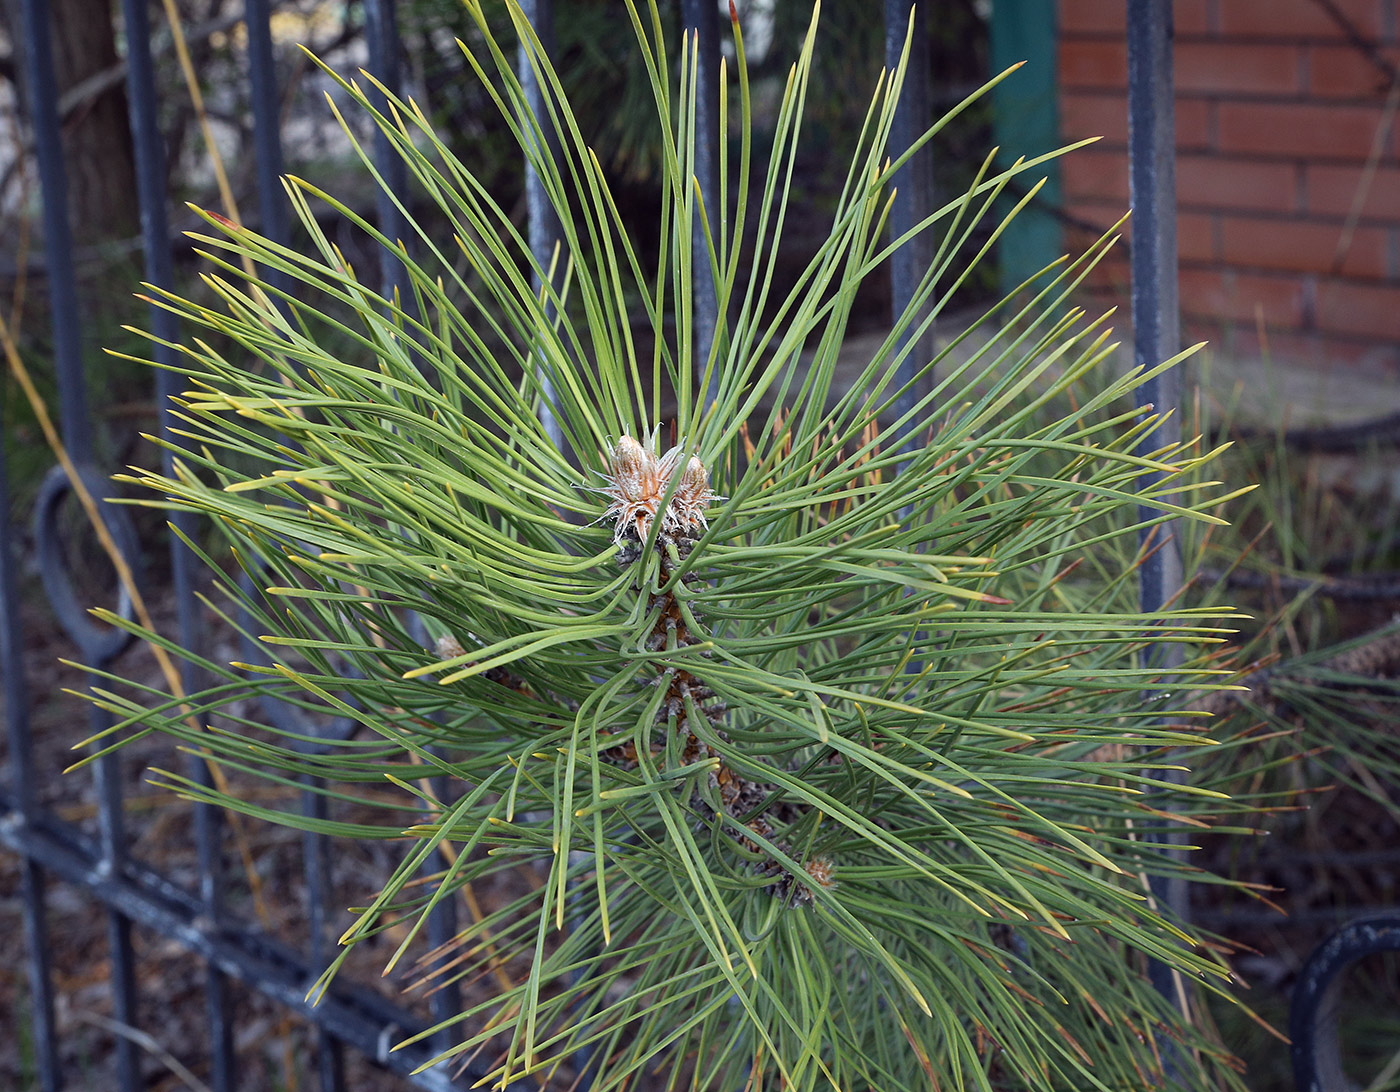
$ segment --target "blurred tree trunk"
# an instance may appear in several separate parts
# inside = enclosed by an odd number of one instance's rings
[[[75,241],[82,245],[135,234],[139,227],[139,211],[135,189],[134,160],[124,80],[78,96],[61,119],[68,176],[68,197]],[[49,0],[53,34],[55,77],[61,97],[118,64],[112,0]]]
[[[133,235],[139,229],[139,210],[135,191],[134,162],[124,78],[107,78],[119,73],[113,0],[48,0],[55,80],[59,94],[68,191],[68,205],[75,242],[81,247]],[[29,115],[30,97],[19,0],[5,0],[1,7],[12,44],[17,96],[23,111]]]

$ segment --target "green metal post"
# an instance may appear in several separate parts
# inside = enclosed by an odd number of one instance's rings
[[[994,0],[990,20],[990,68],[994,74],[1024,60],[1023,68],[993,89],[994,139],[1000,150],[998,166],[1009,166],[1016,158],[1036,156],[1059,146],[1056,46],[1056,5],[1048,0]],[[1009,226],[1000,243],[1000,280],[1003,293],[1007,294],[1063,253],[1062,227],[1054,211],[1061,204],[1061,188],[1056,164],[1047,165],[1047,181],[1037,197]],[[1013,196],[1018,196],[1042,177],[1026,175]]]

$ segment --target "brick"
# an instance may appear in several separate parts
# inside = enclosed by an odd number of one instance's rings
[[[1056,27],[1058,36],[1062,38],[1072,36],[1121,34],[1125,25],[1125,13],[1122,6],[1098,3],[1094,0],[1057,0]]]
[[[1321,330],[1351,337],[1372,337],[1390,340],[1400,339],[1400,283],[1380,286],[1329,278],[1319,284],[1317,295],[1317,326]]]
[[[1213,208],[1281,212],[1292,212],[1298,207],[1299,167],[1294,164],[1232,158],[1223,156],[1182,154],[1176,164],[1178,202],[1184,208]]]
[[[1261,321],[1269,327],[1301,329],[1304,317],[1304,296],[1302,278],[1295,275],[1268,275],[1235,272],[1231,270],[1182,268],[1179,278],[1180,305],[1184,313],[1218,321],[1254,324]]]
[[[1126,5],[1118,0],[1059,0],[1057,18],[1060,31],[1067,33],[1110,34],[1121,36],[1126,28]],[[1207,34],[1215,29],[1212,11],[1218,0],[1175,0],[1173,7],[1174,34]]]
[[[1390,240],[1388,230],[1372,227],[1357,228],[1352,233],[1338,268],[1338,251],[1345,227],[1339,220],[1329,223],[1293,219],[1285,220],[1250,217],[1228,216],[1221,220],[1222,259],[1230,265],[1263,269],[1340,274],[1380,280],[1388,274],[1390,261]]]
[[[1081,290],[1086,289],[1096,297],[1095,302],[1087,308],[1096,316],[1111,307],[1124,305],[1129,298],[1131,279],[1131,273],[1126,249],[1116,246],[1096,264],[1081,284]],[[1081,246],[1077,249],[1082,252],[1085,247]]]
[[[1216,216],[1207,214],[1179,212],[1177,218],[1178,257],[1181,262],[1213,262],[1221,256],[1217,245]]]
[[[1344,40],[1346,35],[1343,29],[1316,0],[1219,0],[1220,29],[1224,35],[1257,38],[1333,39]],[[1374,40],[1383,33],[1381,5],[1375,0],[1333,0],[1336,6],[1359,33]]]
[[[1214,10],[1218,3],[1226,0],[1176,0],[1173,4],[1173,34],[1178,37],[1186,35],[1202,35],[1215,32],[1217,28],[1217,21]],[[1127,5],[1117,5],[1125,9]]]
[[[1076,140],[1100,135],[1120,147],[1126,144],[1127,134],[1126,93],[1102,94],[1064,90],[1060,98],[1060,118],[1062,137],[1066,140]]]
[[[1108,147],[1125,147],[1127,139],[1127,92],[1109,93],[1067,90],[1061,93],[1060,110],[1062,136],[1066,141],[1095,136],[1103,136]],[[1187,99],[1176,102],[1177,149],[1198,150],[1213,148],[1213,128],[1212,115],[1217,106],[1211,102]]]
[[[1081,33],[1121,33],[1125,27],[1125,4],[1106,3],[1101,0],[1058,0],[1057,23],[1062,34]]]
[[[1319,215],[1348,216],[1358,193],[1365,184],[1367,189],[1359,215],[1366,219],[1400,222],[1400,167],[1379,166],[1368,180],[1364,165],[1338,166],[1309,163],[1304,169],[1303,189],[1306,209]]]
[[[1068,235],[1071,251],[1083,249],[1107,232],[1127,211],[1128,205],[1125,197],[1120,203],[1081,201],[1068,204],[1063,209],[1072,221]],[[1179,213],[1177,222],[1178,256],[1182,262],[1211,262],[1217,259],[1215,216],[1201,213]],[[1131,236],[1131,218],[1123,225],[1122,232],[1125,238]],[[1120,256],[1126,269],[1127,258],[1125,249]]]
[[[1106,293],[1121,294],[1125,295],[1130,291],[1131,275],[1130,267],[1126,249],[1118,246],[1105,255],[1089,274],[1084,283]]]
[[[1116,89],[1120,91],[1126,87],[1126,47],[1124,41],[1066,37],[1061,38],[1058,51],[1059,79],[1063,88]]]
[[[1101,150],[1097,145],[1068,154],[1060,160],[1061,177],[1064,193],[1068,199],[1087,198],[1113,199],[1126,207],[1129,194],[1128,158],[1125,151]]]
[[[1062,209],[1070,221],[1070,228],[1080,239],[1081,247],[1096,239],[1106,232],[1125,215],[1128,209],[1128,202],[1126,196],[1117,201],[1085,200],[1067,201]]]
[[[1376,128],[1384,121],[1381,107],[1340,105],[1224,102],[1218,106],[1219,146],[1224,153],[1327,158],[1339,160],[1363,161],[1367,157]]]
[[[1302,50],[1296,45],[1217,41],[1178,42],[1174,51],[1174,79],[1177,93],[1203,93],[1229,95],[1294,95],[1302,89]]]
[[[1183,99],[1178,97],[1175,103],[1176,144],[1178,151],[1202,151],[1213,150],[1217,147],[1216,128],[1216,112],[1218,108],[1217,103],[1198,99]]]
[[[1065,248],[1070,255],[1078,256],[1099,240],[1126,212],[1125,206],[1084,205],[1080,204],[1066,209],[1074,222],[1066,227]],[[1084,281],[1088,287],[1106,293],[1126,292],[1130,279],[1127,248],[1120,244],[1112,246]]]
[[[1352,45],[1313,45],[1308,51],[1309,92],[1316,97],[1382,100],[1387,89],[1387,76],[1375,64]],[[1380,48],[1379,52],[1392,66],[1400,67],[1400,48]]]

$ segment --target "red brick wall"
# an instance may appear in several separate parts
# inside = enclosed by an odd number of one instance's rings
[[[1178,206],[1182,311],[1189,334],[1255,348],[1262,335],[1273,354],[1340,362],[1360,358],[1400,367],[1400,105],[1400,91],[1391,92],[1392,75],[1400,65],[1400,0],[1176,0],[1174,7]],[[1127,206],[1125,4],[1120,0],[1059,0],[1060,125],[1065,140],[1102,135],[1103,141],[1062,160],[1065,209],[1074,220],[1106,228]],[[1127,281],[1126,254],[1119,254],[1100,274],[1099,286],[1118,291]],[[1350,30],[1328,13],[1331,6],[1344,16]]]

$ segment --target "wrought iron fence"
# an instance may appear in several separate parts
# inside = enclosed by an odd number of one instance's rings
[[[422,1018],[364,987],[340,979],[317,1005],[308,1004],[305,993],[327,963],[328,840],[308,835],[303,853],[310,926],[300,949],[233,915],[226,904],[221,844],[227,833],[217,811],[195,805],[192,835],[197,852],[197,882],[185,887],[130,856],[125,825],[120,755],[97,762],[98,834],[94,838],[40,805],[31,732],[15,550],[4,455],[0,447],[0,663],[4,676],[11,778],[0,790],[0,842],[19,855],[36,1069],[44,1090],[64,1088],[55,1023],[55,985],[46,904],[52,881],[67,881],[105,909],[116,1042],[117,1085],[125,1091],[146,1086],[138,1050],[138,994],[132,930],[148,930],[174,941],[203,961],[210,1050],[208,1085],[221,1092],[237,1085],[230,981],[236,979],[315,1027],[315,1082],[322,1089],[346,1088],[343,1050],[359,1051],[423,1089],[469,1088],[479,1074],[440,1066],[415,1073],[436,1051],[429,1041],[391,1052],[391,1047],[426,1026]],[[54,468],[38,496],[35,539],[49,604],[90,668],[104,669],[122,649],[121,635],[92,626],[64,565],[58,513],[77,473],[96,497],[113,468],[96,464],[80,342],[81,330],[47,11],[44,0],[23,0],[23,47],[27,61],[34,146],[42,186],[43,226],[61,432],[72,466]],[[1162,361],[1177,351],[1170,0],[1127,0],[1130,77],[1130,147],[1134,236],[1132,255],[1132,322],[1137,360]],[[123,0],[131,125],[136,154],[146,280],[173,288],[171,225],[146,0]],[[245,15],[261,231],[284,242],[289,231],[281,187],[282,152],[268,0],[246,0]],[[400,87],[395,0],[362,0],[370,70],[391,90]],[[192,646],[202,640],[189,550],[172,534],[168,559],[180,641]],[[1143,568],[1142,607],[1155,613],[1181,583],[1180,563],[1169,550],[1155,550]],[[909,101],[892,140],[907,145],[924,126],[928,109],[926,58],[916,51]],[[896,233],[927,215],[932,195],[912,161],[890,219]],[[541,189],[527,177],[531,245],[546,267],[554,236]],[[700,31],[703,51],[718,57],[719,29],[713,0],[682,0],[683,20]],[[919,253],[907,247],[891,272],[895,314],[903,310],[922,273]],[[104,503],[101,517],[128,563],[139,563],[137,537],[120,509]],[[909,0],[885,0],[889,47],[897,58],[911,9]],[[403,188],[403,163],[380,137],[376,165],[392,188]],[[1168,372],[1145,395],[1159,410],[1177,404],[1180,382]],[[714,148],[705,142],[698,162],[710,205],[718,199]],[[386,236],[406,239],[399,209],[384,195],[377,210]],[[524,0],[529,17],[548,43],[553,0]],[[430,941],[446,941],[455,931],[450,899],[435,910]],[[162,429],[169,433],[168,396],[179,388],[178,371],[159,372],[157,397],[163,408]],[[460,999],[450,987],[432,996],[432,1015],[439,1020],[455,1015]],[[179,340],[171,313],[152,308],[152,331],[166,343]],[[703,103],[717,103],[716,64],[701,64]],[[386,249],[380,272],[387,287],[403,277],[402,267]],[[306,734],[340,732],[340,723],[305,723]],[[90,730],[109,728],[110,716],[94,708]],[[702,262],[696,290],[714,295]],[[156,347],[161,363],[175,365],[174,350]],[[714,114],[701,118],[702,134],[717,131]],[[324,797],[307,792],[306,807],[324,807]],[[195,760],[190,775],[206,779],[205,764]],[[288,708],[268,716],[303,715]]]
[[[45,1091],[69,1086],[60,1065],[46,895],[54,879],[74,884],[106,910],[117,1086],[124,1091],[148,1087],[142,1072],[133,928],[175,941],[203,961],[210,1050],[208,1085],[219,1092],[237,1086],[231,979],[268,997],[314,1026],[314,1085],[325,1090],[346,1088],[343,1049],[357,1050],[422,1089],[469,1087],[476,1073],[443,1065],[417,1072],[439,1049],[431,1040],[392,1049],[425,1026],[423,1019],[363,986],[340,982],[313,1006],[306,992],[327,964],[328,839],[308,834],[302,849],[309,927],[300,949],[235,916],[226,907],[221,816],[210,807],[194,806],[192,834],[197,851],[197,883],[184,887],[129,855],[119,754],[97,761],[98,836],[94,838],[39,805],[24,664],[16,561],[4,456],[0,449],[0,666],[4,673],[11,779],[0,795],[0,841],[20,855],[35,1068]],[[43,0],[23,0],[22,23],[34,145],[42,192],[44,240],[61,436],[71,463],[46,477],[36,508],[35,544],[49,603],[88,667],[102,670],[123,650],[122,634],[90,624],[66,566],[58,514],[77,473],[93,497],[104,497],[110,468],[95,463],[80,338],[81,324],[47,6]],[[136,161],[146,281],[174,288],[171,227],[146,0],[124,0],[128,102]],[[290,233],[281,189],[282,149],[269,0],[247,0],[244,12],[261,230],[284,243]],[[394,0],[366,0],[363,10],[370,67],[391,89],[399,86]],[[179,640],[192,648],[202,639],[189,549],[172,533],[169,564]],[[140,546],[122,509],[103,502],[101,517],[129,566],[140,563]],[[160,372],[156,392],[165,436],[171,428],[168,397],[179,389],[178,372]],[[444,900],[430,923],[433,943],[442,943],[455,932],[452,906]],[[152,307],[151,330],[163,341],[177,340],[174,316]],[[430,1001],[435,1020],[454,1014],[459,1000],[450,986]],[[381,145],[379,164],[392,185],[404,166]],[[306,722],[301,729],[311,736],[345,730],[343,724]],[[111,726],[109,715],[94,708],[89,728],[93,734]],[[386,200],[379,211],[393,234],[396,209]],[[157,346],[158,362],[175,364],[174,350]],[[306,792],[305,807],[324,808],[324,797]],[[205,763],[194,761],[191,776],[208,779]],[[130,618],[132,603],[122,594],[117,611]],[[265,711],[276,718],[300,715],[288,708]],[[398,275],[386,254],[385,279]]]

